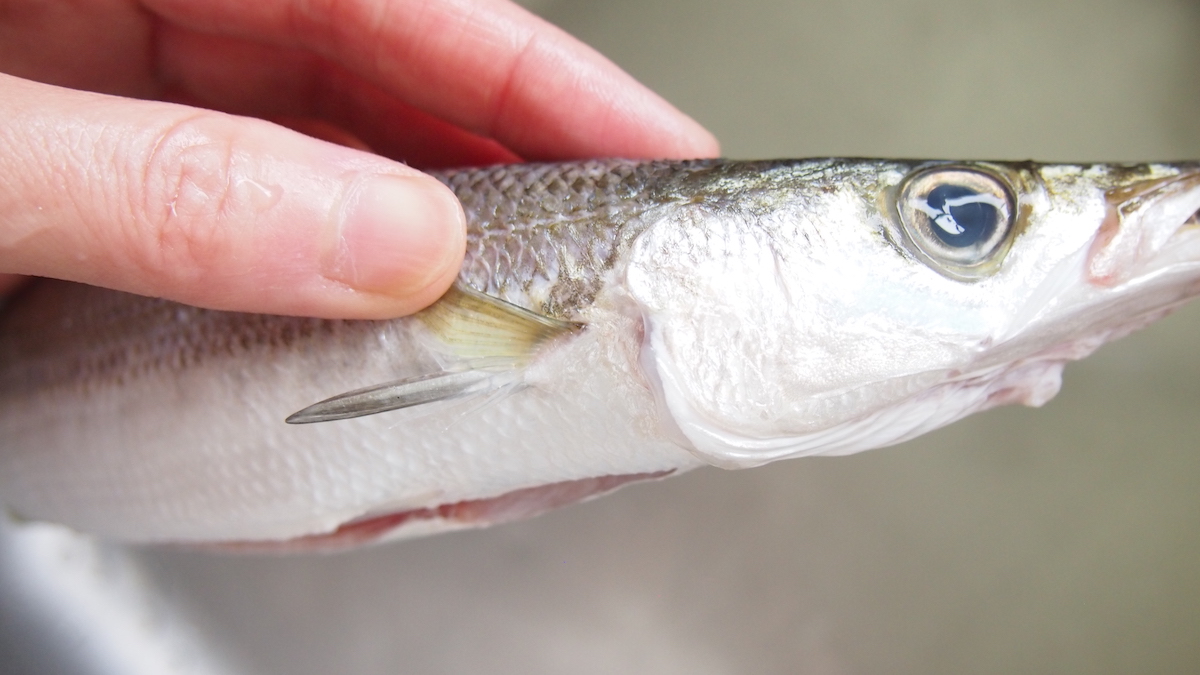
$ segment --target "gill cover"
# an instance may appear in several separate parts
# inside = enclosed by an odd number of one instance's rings
[[[833,160],[817,181],[772,187],[777,197],[764,209],[765,191],[715,209],[703,204],[671,213],[638,239],[626,273],[629,291],[644,312],[646,359],[655,368],[652,378],[672,419],[698,455],[717,466],[744,467],[805,454],[843,454],[900,442],[986,406],[998,386],[1020,389],[1024,400],[1038,404],[1058,390],[1058,369],[1023,369],[1014,381],[1000,368],[975,382],[954,372],[995,335],[994,315],[980,306],[953,306],[958,297],[939,297],[937,289],[975,287],[1001,269],[1019,228],[1020,196],[1003,169],[986,165],[892,163],[883,167]],[[947,399],[939,387],[957,377],[958,396]]]

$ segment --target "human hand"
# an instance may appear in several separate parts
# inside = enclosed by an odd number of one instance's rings
[[[714,137],[596,53],[556,28],[504,0],[8,0],[0,4],[0,133],[0,295],[24,275],[52,276],[220,309],[349,318],[386,318],[414,311],[433,301],[453,282],[463,255],[463,214],[449,189],[413,168],[596,156],[699,157],[717,153]]]

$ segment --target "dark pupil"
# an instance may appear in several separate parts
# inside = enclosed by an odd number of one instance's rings
[[[926,198],[927,205],[933,210],[941,213],[934,215],[930,215],[932,232],[947,245],[958,248],[968,247],[987,240],[996,229],[998,214],[995,206],[985,202],[968,200],[964,203],[960,203],[964,197],[978,197],[980,193],[964,186],[949,184],[943,184],[933,189]],[[945,203],[951,201],[950,207]]]

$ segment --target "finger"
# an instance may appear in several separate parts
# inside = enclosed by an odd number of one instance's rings
[[[24,283],[27,278],[19,275],[0,273],[0,304],[2,300]]]
[[[268,120],[311,137],[366,152],[372,152],[371,147],[361,139],[342,128],[320,119],[304,117],[274,116]]]
[[[458,271],[464,246],[464,222],[461,208],[451,192],[434,179],[383,158],[308,137],[269,123],[163,103],[137,101],[72,91],[0,75],[0,272],[58,277],[223,309],[333,317],[383,318],[411,312],[433,301],[449,286]]]
[[[71,0],[2,0],[0,4],[0,64],[6,74],[68,87],[147,98],[158,94],[153,75],[151,17],[135,3],[124,0],[87,1]]]
[[[162,30],[164,49],[159,53],[162,72],[177,96],[190,103],[239,114],[275,119],[308,118],[322,119],[350,132],[376,152],[417,167],[432,168],[510,163],[521,159],[494,141],[472,134],[399,101],[371,83],[318,56],[298,50],[278,48],[237,39],[200,34],[165,25]]]
[[[493,138],[524,157],[542,159],[603,155],[675,157],[710,156],[718,151],[713,136],[591,49],[555,27],[508,2],[464,2],[460,0],[266,0],[250,3],[239,0],[146,0],[146,5],[169,21],[192,30],[311,51],[337,63],[404,102],[482,136]]]

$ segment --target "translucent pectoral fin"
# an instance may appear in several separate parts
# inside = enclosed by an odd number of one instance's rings
[[[456,364],[453,370],[430,373],[372,386],[337,395],[296,412],[285,420],[292,425],[347,419],[426,404],[510,390],[520,382],[520,372],[530,361],[542,345],[551,339],[580,330],[583,325],[546,317],[460,285],[456,285],[437,302],[415,317],[428,329],[436,350],[445,354]]]
[[[429,331],[438,344],[438,349],[457,359],[468,361],[489,360],[510,360],[518,366],[527,363],[541,345],[554,338],[580,330],[584,325],[542,315],[482,293],[461,284],[456,284],[437,302],[415,316]]]

